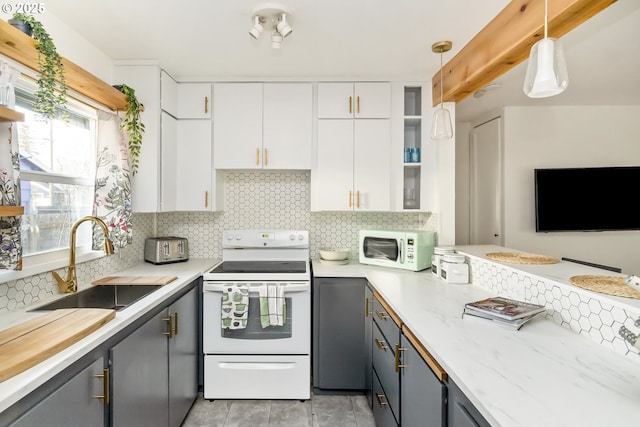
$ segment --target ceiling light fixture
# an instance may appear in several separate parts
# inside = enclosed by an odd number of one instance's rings
[[[568,86],[569,80],[562,46],[558,40],[553,38],[548,38],[548,2],[545,0],[544,29],[544,38],[535,43],[531,48],[523,89],[524,93],[529,97],[534,98],[541,98],[554,96],[563,92]]]
[[[249,34],[255,39],[260,38],[264,28],[266,27],[274,29],[271,36],[271,45],[273,49],[280,49],[283,39],[292,33],[292,16],[289,11],[278,5],[271,4],[267,4],[255,10],[253,16],[253,27],[249,30]]]
[[[431,138],[434,140],[443,140],[453,138],[453,131],[450,114],[448,110],[444,108],[443,89],[443,53],[449,51],[452,47],[452,41],[440,41],[432,44],[432,51],[435,53],[440,53],[440,60],[441,64],[440,71],[440,107],[434,113],[432,121],[431,134]]]
[[[290,35],[292,33],[292,29],[291,27],[287,22],[286,17],[286,13],[282,13],[280,16],[279,22],[276,27],[277,31],[283,36],[281,37],[286,37]]]
[[[264,29],[262,23],[265,23],[266,21],[264,17],[256,15],[255,17],[254,15],[254,23],[253,27],[249,30],[249,34],[255,39],[258,39],[262,33]]]

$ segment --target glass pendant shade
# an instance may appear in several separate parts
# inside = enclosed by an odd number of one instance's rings
[[[442,103],[440,107],[434,113],[432,121],[431,136],[432,140],[442,140],[449,139],[453,137],[453,131],[451,119],[449,111],[443,107]]]
[[[533,45],[531,50],[527,68],[523,90],[528,97],[535,98],[541,98],[554,96],[564,91],[568,87],[569,79],[563,49],[561,44],[557,39],[545,37]]]

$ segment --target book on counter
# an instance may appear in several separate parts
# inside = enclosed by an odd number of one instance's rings
[[[466,315],[493,321],[501,325],[510,327],[517,330],[523,325],[545,310],[544,306],[510,299],[502,297],[493,297],[465,304],[463,312],[463,317]]]

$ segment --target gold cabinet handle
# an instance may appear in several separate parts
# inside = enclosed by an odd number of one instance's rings
[[[352,114],[352,96],[350,96],[349,99],[349,114]]]
[[[375,340],[374,340],[378,349],[383,350],[387,350],[388,348],[385,344],[385,342],[376,338]]]
[[[385,312],[377,311],[375,312],[377,316],[380,320],[385,320],[389,318],[389,317]]]
[[[357,208],[360,208],[360,191],[357,191],[357,202],[356,204]]]
[[[208,114],[209,110],[209,101],[208,96],[205,96],[204,101],[204,113],[207,114]]]
[[[369,310],[369,305],[370,305],[368,296],[367,298],[366,296],[365,301],[365,317],[370,317],[368,316],[372,315],[372,311]]]
[[[109,405],[109,368],[103,368],[103,374],[97,374],[93,376],[96,378],[101,378],[103,381],[103,395],[94,395],[93,398],[102,399],[104,407]]]
[[[173,317],[169,315],[169,317],[161,319],[164,320],[162,321],[168,322],[168,327],[167,332],[162,333],[167,336],[169,339],[173,338]]]
[[[174,317],[173,332],[174,336],[177,336],[178,334],[178,314],[177,312],[172,316]]]
[[[205,208],[209,207],[208,206],[208,191],[205,191]]]
[[[268,164],[268,152],[267,148],[264,148],[263,151],[263,162],[264,166],[267,166]]]
[[[349,194],[349,198],[348,205],[350,209],[352,206],[352,192],[350,189]]]
[[[383,394],[376,393],[376,397],[378,401],[379,406],[382,407],[383,407],[389,404],[388,403],[386,400],[386,396]]]
[[[407,366],[405,365],[401,365],[400,362],[400,352],[406,350],[406,348],[401,348],[399,344],[395,344],[394,349],[395,347],[395,372],[398,373],[400,369],[400,368],[404,368]]]
[[[258,148],[256,148],[256,165],[259,165],[260,151],[260,149]]]
[[[360,98],[361,97],[357,96],[357,111],[356,109],[357,114],[360,114]]]

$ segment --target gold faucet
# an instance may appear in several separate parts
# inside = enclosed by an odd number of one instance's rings
[[[102,229],[105,237],[104,244],[104,250],[105,254],[110,255],[114,254],[114,250],[112,241],[108,237],[109,234],[107,226],[100,218],[93,216],[85,216],[74,223],[71,228],[70,237],[70,256],[67,276],[66,280],[62,279],[57,272],[52,272],[53,277],[57,283],[60,290],[65,293],[72,293],[77,292],[77,282],[75,262],[76,230],[81,223],[90,220],[96,222]]]

